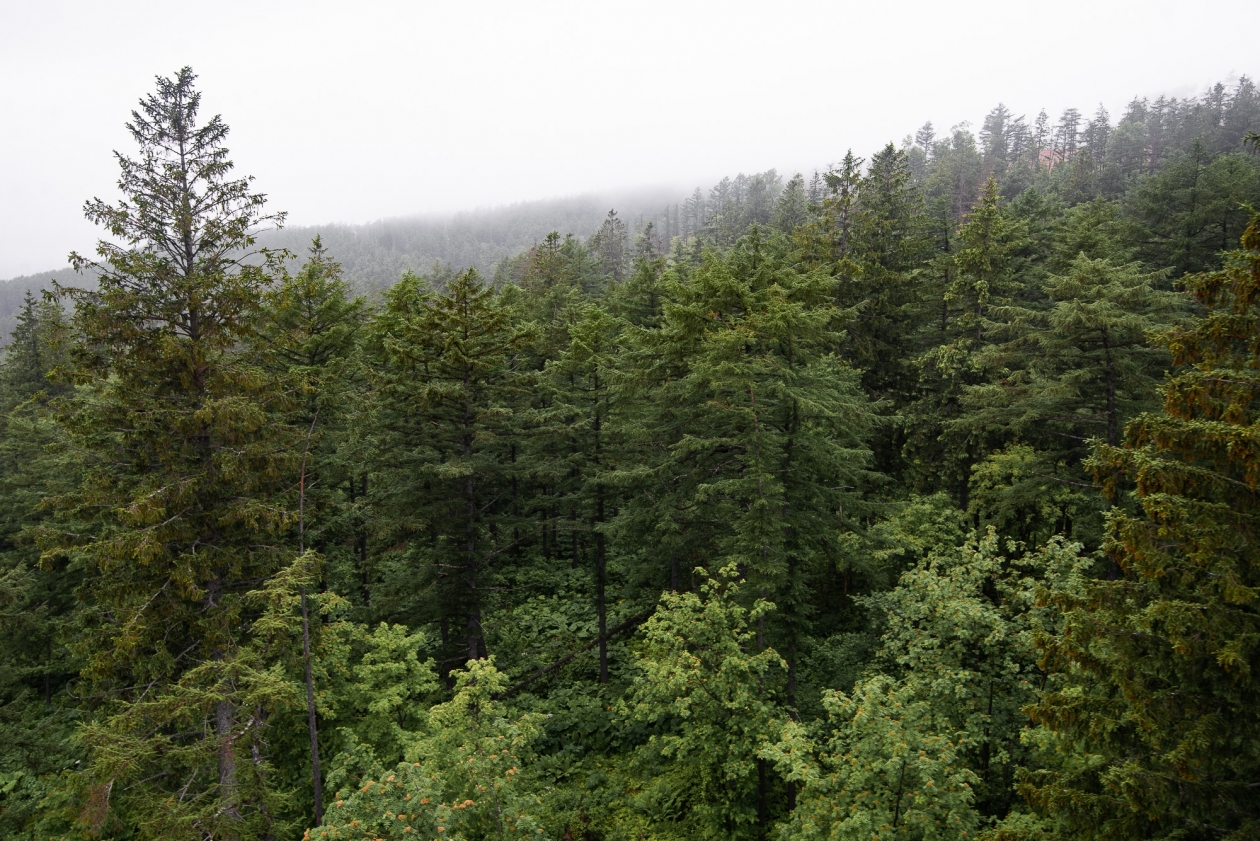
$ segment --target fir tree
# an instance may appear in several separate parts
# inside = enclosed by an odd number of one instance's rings
[[[883,397],[908,375],[899,362],[907,357],[921,318],[919,268],[929,256],[931,244],[924,225],[922,195],[912,184],[906,155],[889,144],[872,157],[869,171],[859,184],[853,260],[860,266],[860,274],[849,283],[857,287],[849,304],[858,310],[845,325],[849,338],[844,351],[853,365],[863,371],[863,384],[869,393]]]
[[[920,483],[927,481],[953,488],[961,507],[968,505],[968,480],[972,464],[985,455],[992,443],[986,430],[969,425],[959,409],[964,391],[982,380],[976,357],[992,341],[993,309],[1009,305],[1018,287],[1016,254],[1024,239],[1021,221],[1010,218],[1000,204],[995,180],[989,179],[983,197],[958,232],[957,252],[953,255],[951,279],[940,300],[941,320],[928,328],[938,343],[916,360],[921,370],[918,400],[906,410],[907,440],[903,454],[914,464]]]
[[[790,713],[795,710],[798,652],[815,619],[818,588],[837,590],[845,535],[861,528],[869,453],[865,445],[873,421],[853,372],[831,353],[837,341],[831,279],[822,271],[800,273],[787,262],[783,239],[764,240],[756,229],[725,259],[713,255],[685,282],[672,283],[661,329],[640,333],[625,361],[635,389],[627,396],[641,405],[618,419],[628,447],[617,477],[628,497],[613,526],[620,547],[640,559],[637,565],[648,584],[668,581],[671,590],[687,589],[686,568],[707,557],[739,571],[747,598],[762,598],[779,605],[775,615],[757,620],[757,649],[775,645],[786,656],[785,684],[767,688]],[[787,795],[762,768],[758,773],[758,798],[764,805],[776,789]],[[668,579],[660,567],[668,560]]]
[[[1003,441],[1032,445],[1033,450],[1013,449],[992,457],[988,466],[973,474],[973,510],[983,522],[999,524],[1004,535],[1037,544],[1057,530],[1085,529],[1079,536],[1096,546],[1100,536],[1099,501],[1081,466],[1095,438],[1116,445],[1127,421],[1156,404],[1155,383],[1169,362],[1165,349],[1149,346],[1147,335],[1168,328],[1183,308],[1181,296],[1162,290],[1163,274],[1145,272],[1140,264],[1115,265],[1106,259],[1093,260],[1081,254],[1065,275],[1051,277],[1045,287],[1050,309],[1009,306],[997,314],[994,337],[1006,339],[989,345],[976,358],[976,366],[988,374],[988,382],[967,387],[960,401],[964,416],[956,423]]]
[[[803,177],[798,173],[790,179],[777,200],[771,225],[789,236],[798,228],[810,221],[810,210]]]
[[[624,324],[597,306],[588,304],[577,316],[569,331],[571,337],[569,347],[548,365],[543,385],[553,398],[535,440],[541,451],[539,461],[552,463],[552,484],[563,489],[557,500],[560,509],[568,512],[566,528],[570,533],[571,554],[575,567],[579,562],[583,540],[592,559],[597,627],[600,684],[609,682],[607,635],[608,552],[606,526],[619,499],[609,485],[608,474],[615,466],[615,454],[609,434],[611,415],[614,410],[618,344]]]

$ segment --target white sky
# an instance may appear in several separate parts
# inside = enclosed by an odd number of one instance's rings
[[[963,119],[976,124],[998,100],[1031,118],[1043,105],[1053,117],[1072,104],[1091,114],[1101,101],[1116,116],[1133,95],[1198,94],[1208,83],[1260,71],[1252,3],[1241,0],[1109,0],[1038,2],[781,2],[625,0],[621,2],[358,1],[78,2],[0,0],[0,278],[64,266],[69,249],[90,250],[97,233],[80,212],[85,198],[115,196],[116,167],[109,152],[134,150],[122,124],[157,74],[169,75],[186,63],[198,73],[205,116],[220,112],[233,130],[228,141],[236,163],[293,223],[357,222],[427,211],[448,211],[591,191],[677,183],[680,193],[740,171],[808,169],[840,158],[850,145],[861,157],[933,120],[939,134]]]

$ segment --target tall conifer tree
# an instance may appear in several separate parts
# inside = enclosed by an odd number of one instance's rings
[[[1123,445],[1101,447],[1091,466],[1112,495],[1132,481],[1143,513],[1112,512],[1106,549],[1122,571],[1117,579],[1096,582],[1082,597],[1058,601],[1065,614],[1064,632],[1043,641],[1044,657],[1066,677],[1032,709],[1058,759],[1057,766],[1028,776],[1024,791],[1068,837],[1083,839],[1245,839],[1260,834],[1260,681],[1260,552],[1260,470],[1255,429],[1260,412],[1260,216],[1253,215],[1240,251],[1232,254],[1224,271],[1189,278],[1188,286],[1211,311],[1196,324],[1164,334],[1177,369],[1163,387],[1164,411],[1141,415],[1129,425]]]
[[[119,154],[121,202],[89,201],[85,213],[115,239],[98,243],[96,261],[72,254],[74,266],[99,272],[95,290],[59,289],[76,307],[72,326],[81,335],[68,373],[83,397],[62,403],[61,421],[86,464],[86,477],[78,490],[56,500],[64,516],[89,521],[89,528],[46,533],[45,563],[68,556],[85,571],[83,627],[78,639],[96,709],[84,736],[90,752],[85,820],[100,828],[114,810],[148,837],[263,837],[273,827],[263,731],[276,689],[248,654],[254,612],[249,594],[282,566],[287,552],[276,535],[291,522],[284,492],[295,478],[291,443],[268,411],[281,399],[274,380],[242,354],[277,255],[251,250],[255,230],[284,217],[264,214],[264,198],[246,178],[233,180],[225,140],[229,128],[217,116],[201,125],[193,72],[185,67],[145,98],[127,126],[141,151],[138,159]]]
[[[532,335],[471,269],[452,282],[443,296],[427,296],[418,278],[407,278],[388,294],[386,308],[374,325],[372,340],[380,367],[375,376],[377,437],[389,486],[387,504],[406,549],[393,569],[389,586],[397,600],[395,609],[415,624],[438,620],[449,662],[477,659],[487,654],[482,628],[483,608],[512,546],[524,539],[510,505],[515,470],[512,444],[522,431],[512,409],[522,404],[529,376],[522,368]]]

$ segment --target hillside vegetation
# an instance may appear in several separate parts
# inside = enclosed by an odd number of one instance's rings
[[[1123,113],[1023,118],[998,105],[978,130],[932,128],[815,173],[739,175],[678,200],[610,209],[589,199],[525,205],[449,219],[295,231],[230,166],[225,122],[199,114],[195,77],[188,68],[158,82],[128,125],[140,154],[120,156],[125,203],[89,202],[86,215],[114,235],[71,262],[96,283],[20,300],[0,373],[0,791],[0,836],[18,839],[913,839],[1222,839],[1260,835],[1260,201],[1260,95],[1248,78],[1185,100],[1134,100]]]

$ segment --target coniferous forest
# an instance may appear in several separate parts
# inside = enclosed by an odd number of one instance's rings
[[[1188,99],[1135,99],[1123,113],[1023,118],[998,105],[979,128],[919,133],[809,175],[743,174],[635,222],[613,213],[587,238],[558,231],[485,270],[442,264],[359,298],[330,241],[281,242],[283,218],[231,163],[225,121],[204,114],[188,68],[158,81],[127,122],[135,146],[118,154],[120,201],[84,205],[103,236],[95,252],[70,257],[94,282],[25,297],[0,367],[0,837],[11,839],[971,839],[1260,839],[1260,215],[1260,93],[1247,78]]]

